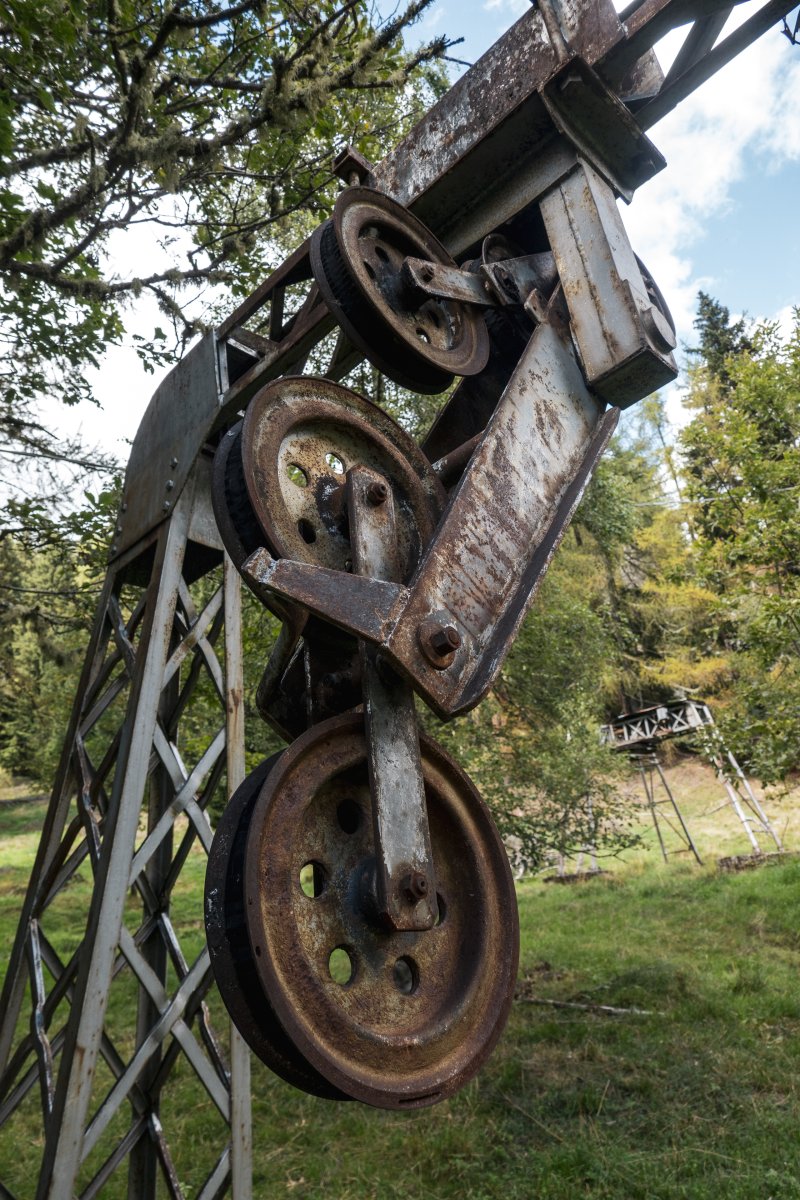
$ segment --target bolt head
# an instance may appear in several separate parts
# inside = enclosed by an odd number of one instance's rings
[[[378,481],[374,481],[368,485],[366,492],[367,501],[374,506],[379,506],[385,503],[389,494],[388,486],[384,482]]]
[[[411,903],[417,903],[425,898],[428,893],[428,881],[426,876],[421,872],[417,871],[413,871],[403,878],[402,885],[402,889],[407,899]]]
[[[434,653],[442,657],[453,653],[461,644],[461,636],[453,625],[439,625],[432,630],[429,637],[429,644]]]
[[[420,268],[419,274],[422,280],[429,283],[434,277],[434,268],[431,264],[427,263]]]
[[[430,667],[437,671],[447,670],[454,664],[456,652],[462,643],[462,637],[455,625],[448,619],[450,615],[446,610],[432,612],[423,619],[417,629],[418,644]]]

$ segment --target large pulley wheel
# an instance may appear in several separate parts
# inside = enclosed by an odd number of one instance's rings
[[[300,376],[283,378],[268,385],[252,399],[244,421],[238,462],[253,514],[273,555],[346,571],[352,569],[345,484],[346,471],[355,464],[371,467],[383,476],[391,490],[395,507],[400,562],[404,579],[410,577],[438,521],[446,496],[426,457],[412,439],[384,411],[354,391],[327,380]]]
[[[271,1009],[302,1058],[339,1091],[372,1105],[391,1109],[432,1105],[455,1092],[475,1074],[499,1038],[510,1009],[518,960],[518,922],[514,887],[505,851],[488,811],[467,776],[434,742],[422,736],[421,751],[440,916],[437,926],[425,932],[392,932],[381,925],[373,903],[374,850],[363,716],[349,713],[313,727],[286,750],[265,781],[250,822],[245,865],[245,909],[255,969]]]
[[[239,421],[224,433],[215,453],[212,474],[212,504],[217,524],[224,546],[237,569],[241,568],[246,559],[257,549],[264,544],[264,535],[253,510],[244,479],[241,456],[242,427],[243,421]]]
[[[212,505],[217,526],[224,546],[236,569],[240,571],[247,558],[265,543],[266,539],[252,507],[244,478],[241,453],[243,421],[239,421],[224,433],[216,450],[212,471]],[[270,610],[282,620],[297,624],[303,622],[299,607],[273,594],[267,603]]]
[[[332,1099],[349,1099],[325,1079],[304,1059],[283,1029],[262,990],[254,963],[245,920],[244,889],[244,865],[247,834],[255,804],[267,778],[280,756],[276,755],[262,764],[247,777],[231,798],[218,825],[209,855],[205,888],[205,922],[211,964],[217,986],[232,1020],[255,1054],[285,1081],[311,1094]]]
[[[368,188],[351,187],[338,197],[332,218],[313,233],[311,247],[311,266],[324,300],[349,339],[381,371],[401,385],[422,393],[442,392],[456,375],[472,375],[481,372],[488,358],[489,340],[482,314],[474,307],[455,301],[430,297],[409,286],[402,269],[406,257],[421,258],[441,265],[456,266],[452,258],[424,224],[383,193]]]

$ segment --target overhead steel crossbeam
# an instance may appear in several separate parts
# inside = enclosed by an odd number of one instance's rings
[[[602,741],[617,750],[629,750],[639,745],[649,746],[654,742],[694,732],[704,727],[715,725],[709,707],[701,702],[686,700],[670,702],[621,715],[612,723],[601,728]]]

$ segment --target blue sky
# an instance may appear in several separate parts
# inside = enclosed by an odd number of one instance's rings
[[[669,160],[663,179],[642,188],[625,216],[636,249],[646,259],[674,308],[682,338],[691,340],[691,319],[696,291],[702,287],[735,312],[771,318],[800,303],[800,47],[793,48],[777,26],[649,134]],[[420,27],[420,33],[443,32],[465,40],[453,53],[471,63],[530,6],[526,0],[438,0]],[[710,176],[705,195],[697,195],[692,187],[692,176]],[[659,58],[667,65],[679,39],[658,48]],[[684,140],[692,144],[692,159],[687,163],[678,148]],[[749,113],[741,118],[738,110],[752,100]],[[754,10],[753,4],[740,7],[744,17]],[[660,272],[657,264],[669,258]]]

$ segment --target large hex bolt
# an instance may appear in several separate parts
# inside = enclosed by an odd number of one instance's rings
[[[436,656],[442,658],[451,654],[461,646],[461,637],[454,626],[441,624],[433,627],[428,636],[428,641],[430,648]]]
[[[453,663],[456,652],[462,644],[462,638],[457,628],[445,619],[447,614],[433,613],[422,621],[417,632],[420,647],[431,666],[438,670],[445,670]]]

